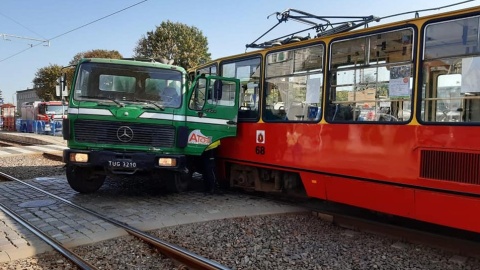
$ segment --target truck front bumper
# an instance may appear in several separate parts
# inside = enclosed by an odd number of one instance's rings
[[[98,168],[102,168],[115,174],[132,174],[138,172],[146,172],[154,170],[163,169],[175,171],[180,171],[184,172],[187,168],[186,155],[171,155],[150,153],[105,151],[105,150],[98,151],[94,150],[79,150],[65,149],[63,152],[63,161],[68,165],[74,165],[83,167]]]

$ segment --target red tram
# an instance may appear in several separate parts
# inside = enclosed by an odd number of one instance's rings
[[[214,74],[241,79],[243,87],[242,102],[238,117],[238,137],[223,140],[218,155],[220,176],[232,186],[261,191],[299,194],[422,221],[480,233],[480,220],[477,216],[480,205],[480,6],[471,8],[359,29],[339,29],[347,25],[365,25],[375,17],[360,18],[360,23],[331,24],[324,18],[315,38],[291,37],[248,46],[261,49],[216,60],[194,69],[196,73]],[[294,12],[300,13],[304,21],[306,13],[294,10],[276,14],[280,22],[288,18],[295,19]]]

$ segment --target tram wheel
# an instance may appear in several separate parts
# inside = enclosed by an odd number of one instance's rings
[[[180,193],[185,191],[189,188],[191,181],[191,173],[169,172],[165,172],[163,177],[166,177],[166,186],[168,191],[174,193]]]
[[[93,174],[92,168],[86,168],[73,165],[67,165],[66,172],[67,180],[71,188],[80,193],[92,193],[98,190],[103,184],[105,180],[106,176],[104,175],[97,175]]]

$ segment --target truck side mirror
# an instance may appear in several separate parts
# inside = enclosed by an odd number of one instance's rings
[[[66,74],[64,73],[57,79],[56,92],[56,96],[62,97],[63,100],[63,97],[68,96],[68,89],[66,79]]]

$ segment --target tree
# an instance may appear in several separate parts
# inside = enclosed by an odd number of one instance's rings
[[[41,68],[37,71],[33,80],[34,87],[39,98],[45,101],[58,100],[61,98],[56,96],[56,88],[57,80],[61,75],[62,73],[66,73],[67,85],[70,87],[69,83],[71,83],[73,79],[74,68],[66,69],[62,69],[62,67],[54,64],[50,64],[49,66]],[[95,50],[87,51],[85,52],[77,53],[69,63],[69,65],[74,65],[78,63],[82,58],[104,58],[119,59],[123,57],[118,51],[114,50],[107,50],[97,49]]]
[[[116,50],[110,50],[96,49],[94,50],[93,50],[77,53],[69,63],[71,66],[75,65],[83,58],[99,58],[120,59],[124,57]],[[68,87],[70,87],[70,85],[73,80],[74,68],[70,68],[63,71],[66,75],[66,79]]]
[[[115,50],[110,50],[94,49],[96,50],[92,50],[84,52],[77,53],[69,63],[69,65],[75,65],[83,58],[103,58],[116,59],[120,59],[124,57],[117,51]]]
[[[210,60],[211,55],[208,51],[208,40],[198,28],[180,23],[174,23],[170,21],[160,23],[162,24],[156,27],[156,30],[150,31],[138,41],[136,48],[134,49],[135,57],[174,60],[173,63],[187,69]]]
[[[62,72],[62,66],[54,64],[50,64],[49,66],[41,68],[37,71],[33,80],[34,89],[36,89],[36,93],[39,98],[45,101],[59,100],[59,97],[56,96],[56,83]]]

